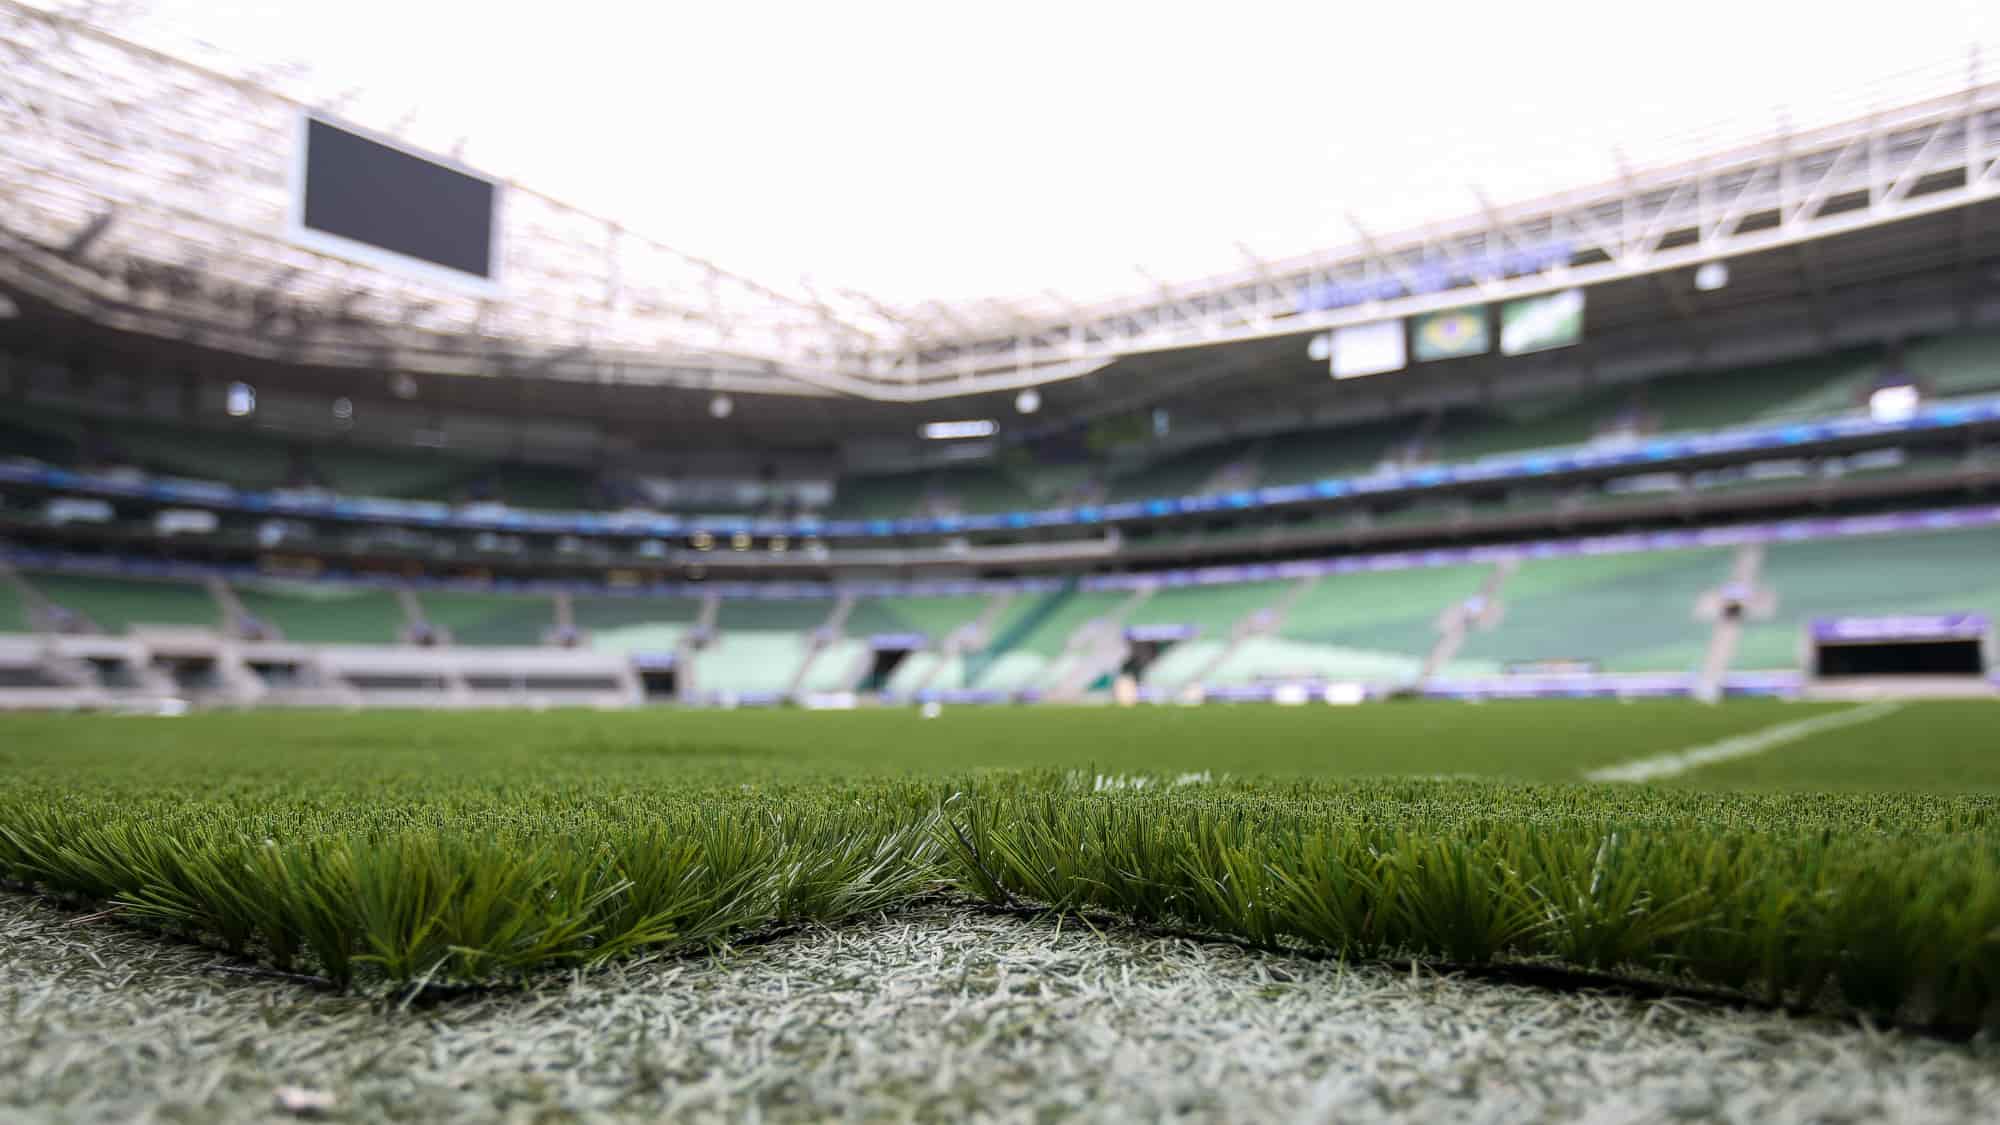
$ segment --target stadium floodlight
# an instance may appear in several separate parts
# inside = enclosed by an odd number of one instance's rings
[[[1914,416],[1921,403],[1921,394],[1917,387],[1908,383],[1882,387],[1872,392],[1869,398],[1869,412],[1874,420],[1882,422],[1903,422]]]
[[[225,399],[225,410],[231,417],[245,417],[254,413],[256,406],[256,397],[254,388],[244,382],[235,382],[229,386]]]
[[[997,422],[990,419],[933,422],[924,424],[920,431],[923,438],[933,440],[944,440],[989,437],[997,433]]]
[[[1020,391],[1015,400],[1015,407],[1020,414],[1027,415],[1035,413],[1041,405],[1041,396],[1038,390],[1032,387]]]
[[[332,413],[335,419],[344,422],[352,419],[354,411],[353,402],[348,398],[343,396],[335,399],[332,404]]]
[[[1694,278],[1694,284],[1698,290],[1706,292],[1715,291],[1725,287],[1729,281],[1729,270],[1725,263],[1718,261],[1710,261],[1697,268]]]
[[[709,403],[709,412],[712,418],[719,420],[727,419],[733,412],[733,401],[727,394],[716,394]]]

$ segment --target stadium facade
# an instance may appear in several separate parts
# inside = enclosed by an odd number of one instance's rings
[[[0,700],[19,706],[121,706],[175,698],[224,704],[597,705],[930,699],[1244,698],[1841,691],[1894,678],[1932,691],[1991,692],[1991,618],[2000,607],[2000,223],[2000,86],[1969,82],[1840,123],[1789,132],[1537,201],[1483,207],[1459,220],[1088,307],[1054,300],[898,309],[855,295],[781,291],[276,90],[0,0],[0,39],[15,52],[0,100],[0,450]],[[339,208],[379,181],[396,196]]]

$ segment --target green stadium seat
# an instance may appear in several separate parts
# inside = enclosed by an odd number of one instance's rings
[[[1613,390],[1582,394],[1564,394],[1505,401],[1488,408],[1456,409],[1443,413],[1428,442],[1428,459],[1443,462],[1471,461],[1493,455],[1581,445],[1591,442],[1607,419],[1614,416],[1626,398],[1626,391]]]
[[[33,573],[26,576],[35,589],[52,602],[88,617],[109,633],[120,633],[136,625],[221,627],[222,610],[206,589],[193,583],[71,574]]]
[[[991,600],[987,595],[862,599],[856,602],[846,621],[844,631],[847,636],[864,638],[876,634],[917,632],[925,634],[934,645],[942,643],[948,635],[961,626],[971,623],[984,613]]]
[[[1855,408],[1864,389],[1883,371],[1882,354],[1876,349],[1860,349],[1803,360],[1723,371],[1681,375],[1651,380],[1641,385],[1645,408],[1657,416],[1660,432],[1701,431],[1762,422],[1777,422],[1838,413]]]
[[[1114,502],[1197,495],[1217,473],[1232,463],[1251,454],[1250,445],[1242,442],[1226,442],[1172,453],[1134,472],[1112,476],[1108,482],[1107,500]]]
[[[825,513],[829,519],[868,520],[905,518],[913,515],[925,493],[926,473],[918,472],[854,476],[841,479],[836,486],[834,500]]]
[[[1320,429],[1276,435],[1265,439],[1259,461],[1261,482],[1266,485],[1308,483],[1322,479],[1365,475],[1377,468],[1392,448],[1410,438],[1418,426],[1409,417],[1334,428]]]
[[[1435,643],[1437,618],[1450,606],[1478,592],[1492,570],[1483,566],[1451,566],[1329,575],[1319,580],[1286,614],[1277,632],[1284,639],[1328,646],[1336,649],[1378,653],[1421,660]]]
[[[533,646],[542,644],[544,631],[554,623],[554,605],[548,596],[450,591],[425,591],[418,596],[427,622],[450,630],[454,643],[462,645]]]
[[[951,500],[950,507],[963,514],[1004,512],[1029,509],[1037,506],[1034,496],[1018,482],[1011,472],[993,466],[967,466],[938,471],[930,476],[925,485],[926,494],[934,498]]]
[[[798,686],[802,693],[832,692],[854,686],[849,682],[857,667],[868,658],[870,650],[865,640],[850,638],[833,641],[817,653]]]
[[[1277,603],[1294,585],[1285,580],[1218,585],[1159,588],[1126,619],[1127,625],[1190,625],[1198,627],[1203,640],[1223,640],[1228,638],[1236,624],[1253,613]]]
[[[1275,681],[1307,679],[1362,682],[1401,683],[1414,680],[1422,671],[1423,656],[1298,641],[1282,637],[1259,636],[1245,639],[1208,680],[1208,685],[1242,685]]]
[[[928,681],[928,688],[934,690],[953,690],[965,687],[965,661],[959,657],[947,658],[941,654],[932,652],[916,652],[908,655],[893,671],[883,686],[883,692],[893,697],[907,697]]]
[[[814,599],[723,599],[716,622],[717,631],[724,634],[740,630],[808,632],[825,624],[833,612],[836,604],[833,599],[818,598]]]
[[[12,582],[0,578],[0,633],[19,633],[29,631],[30,625],[27,605]]]
[[[1159,655],[1145,670],[1141,679],[1145,686],[1165,691],[1177,691],[1203,672],[1216,657],[1227,648],[1227,641],[1197,638],[1172,645]]]
[[[587,470],[553,466],[508,465],[498,470],[497,496],[511,507],[547,510],[588,510],[594,506],[596,474]]]
[[[1035,686],[1053,658],[1034,651],[1013,650],[1001,654],[989,664],[975,682],[965,686],[992,691],[1019,691]],[[935,686],[943,686],[939,680]]]
[[[262,621],[277,627],[287,642],[323,644],[393,644],[399,642],[405,618],[393,592],[331,583],[273,582],[238,585],[234,592],[246,611]]]
[[[373,497],[442,500],[456,500],[467,485],[492,475],[494,466],[436,450],[392,450],[354,445],[316,446],[310,455],[326,486],[343,495]]]
[[[700,617],[702,603],[699,599],[672,597],[646,597],[578,596],[571,599],[572,616],[576,626],[590,634],[592,647],[614,651],[671,651]]]
[[[1734,552],[1727,549],[1700,549],[1528,560],[1505,582],[1500,595],[1504,610],[1498,626],[1490,631],[1470,630],[1459,653],[1460,660],[1493,665],[1541,660],[1588,659],[1607,672],[1694,672],[1706,649],[1711,628],[1694,615],[1699,596],[1720,586],[1728,577]]]
[[[1947,397],[2000,390],[2000,332],[1986,330],[1936,338],[1909,345],[1904,350],[1904,369],[1922,381],[1932,396]]]
[[[808,651],[808,641],[802,633],[747,630],[721,633],[695,658],[694,677],[698,692],[736,695],[782,693],[789,688]]]
[[[1969,611],[2000,617],[2000,528],[1772,544],[1766,552],[1761,583],[1778,595],[1777,612],[1770,621],[1746,623],[1733,666],[1740,669],[1776,669],[1801,667],[1803,629],[1812,617]]]

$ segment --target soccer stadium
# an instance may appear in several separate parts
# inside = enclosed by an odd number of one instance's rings
[[[1957,62],[1824,110],[1543,194],[1479,199],[1407,230],[1352,223],[1352,238],[1096,298],[904,301],[750,276],[264,71],[129,32],[118,9],[0,3],[0,1044],[0,1115],[10,1120],[1992,1120],[2000,1073],[2000,84]]]

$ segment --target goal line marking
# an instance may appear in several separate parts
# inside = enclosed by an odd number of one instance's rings
[[[1877,702],[1800,720],[1791,721],[1705,745],[1589,771],[1583,776],[1590,781],[1645,781],[1676,776],[1700,767],[1754,755],[1828,731],[1874,721],[1902,710],[1901,702]]]

